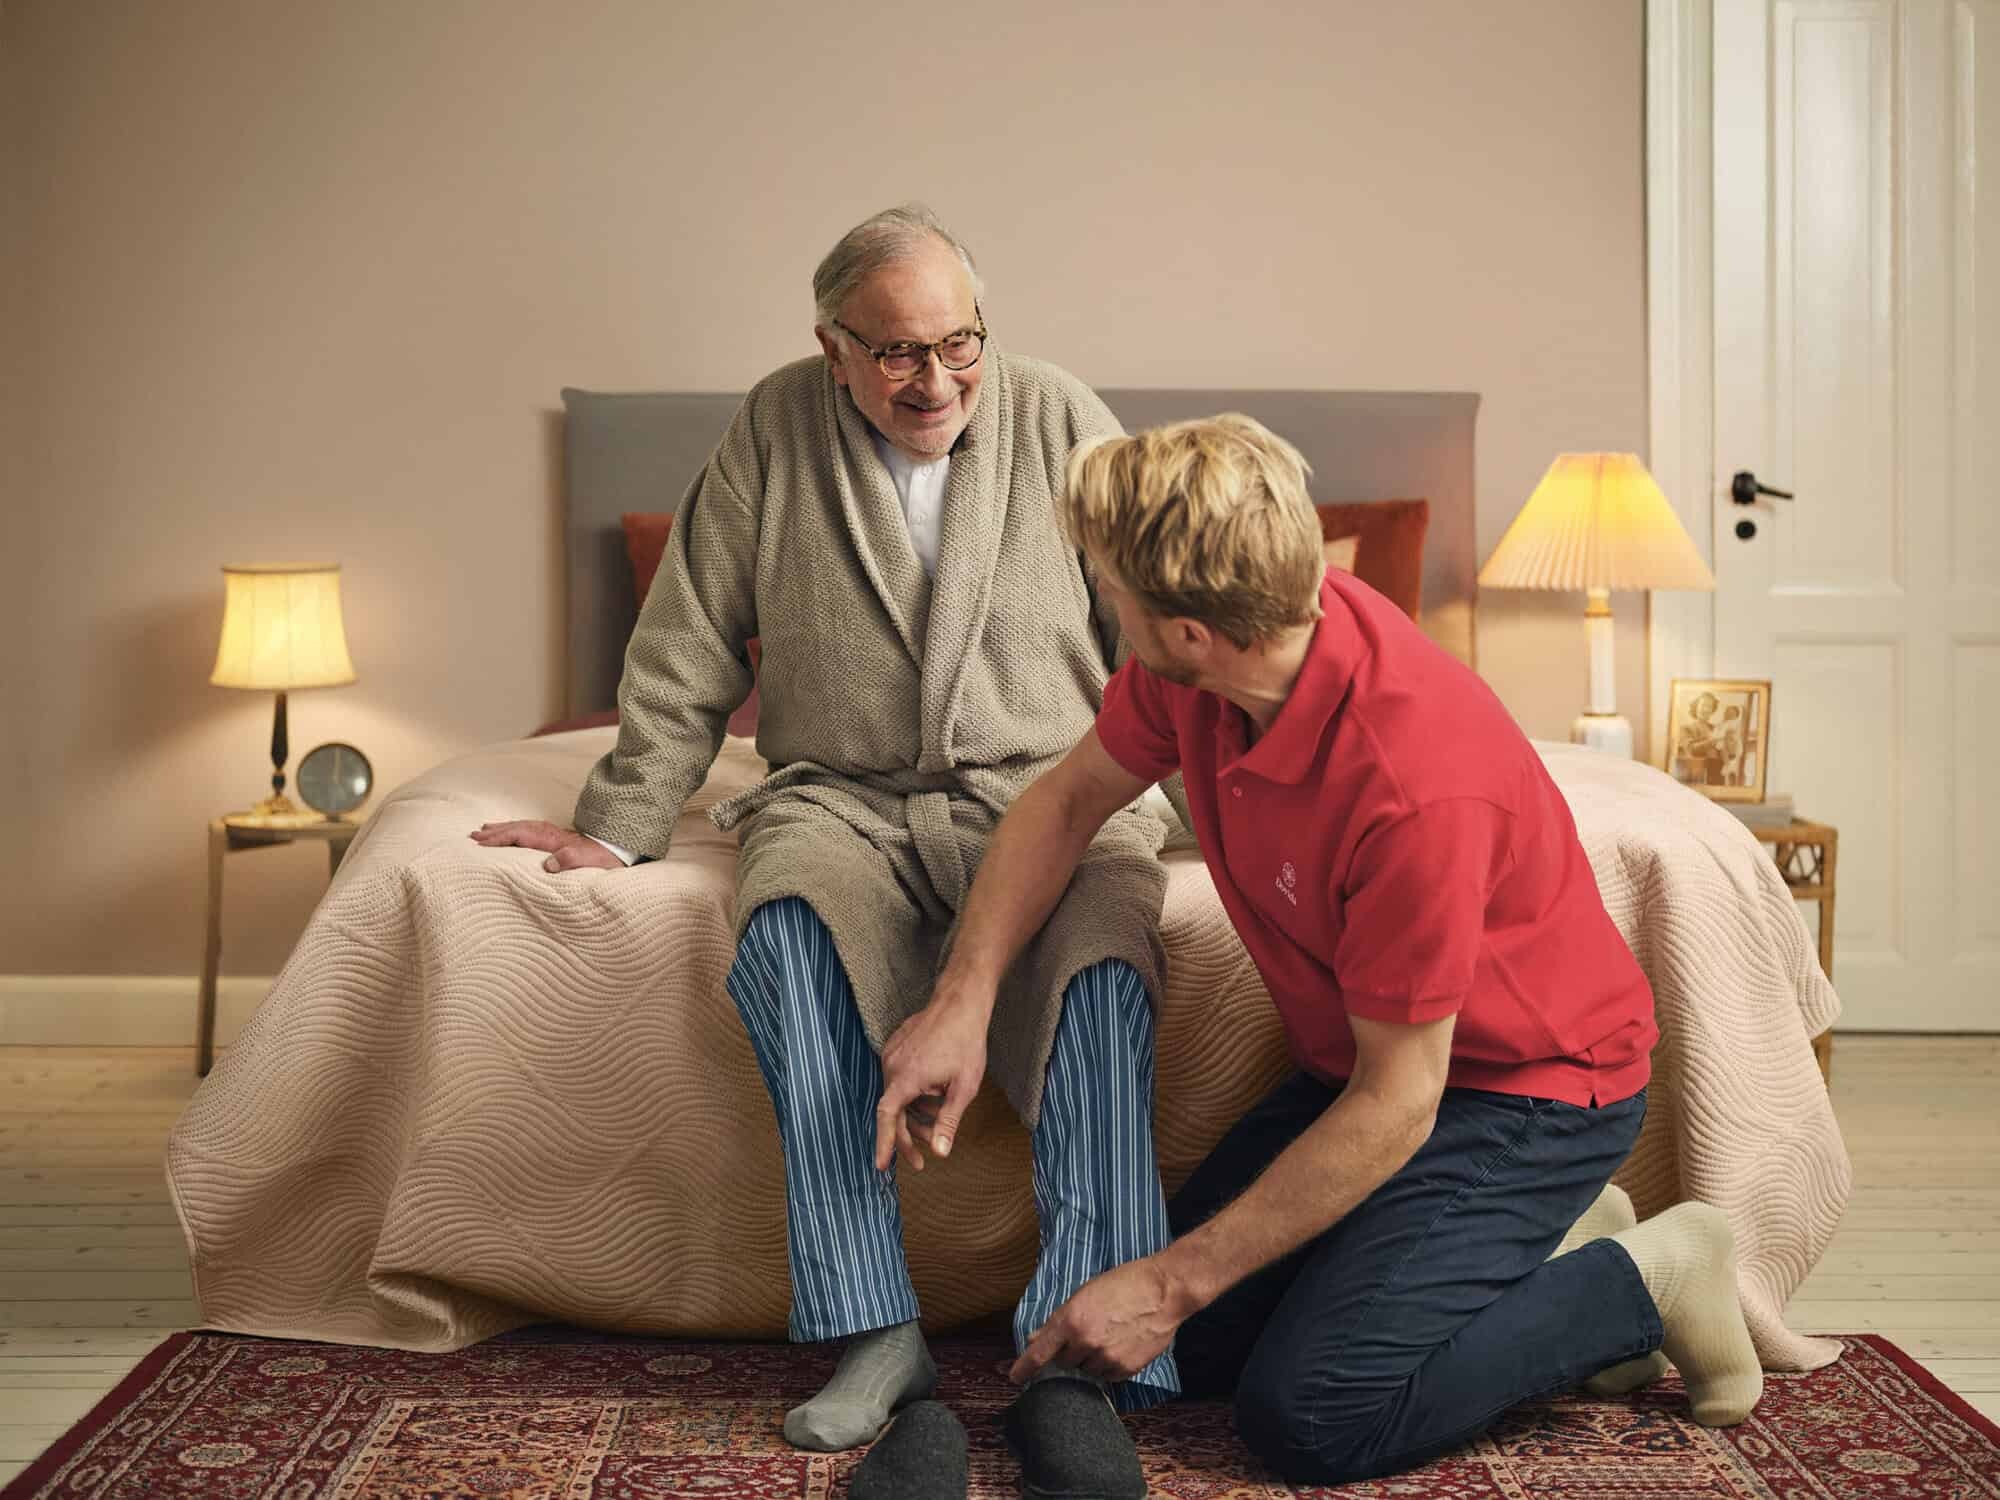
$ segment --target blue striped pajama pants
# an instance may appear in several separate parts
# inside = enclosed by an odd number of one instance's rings
[[[759,907],[747,926],[726,984],[747,1029],[778,1120],[787,1177],[789,1262],[794,1290],[789,1332],[795,1341],[825,1340],[914,1320],[920,1309],[906,1266],[894,1172],[874,1169],[875,1111],[883,1089],[880,1060],[868,1042],[830,933],[806,901],[792,897]],[[1164,1248],[1171,1239],[1152,1143],[1153,1021],[1143,984],[1130,965],[1108,960],[1078,974],[1068,987],[1048,1068],[1039,1121],[1032,1134],[1034,1190],[1041,1228],[1041,1256],[1014,1316],[1016,1349],[1086,1281],[1105,1270]],[[1120,1410],[1139,1410],[1177,1395],[1181,1385],[1171,1349],[1111,1392]]]

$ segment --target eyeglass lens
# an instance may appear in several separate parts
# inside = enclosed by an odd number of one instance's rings
[[[977,333],[966,332],[954,335],[935,347],[939,360],[946,369],[956,371],[968,368],[978,360],[984,343]],[[881,352],[880,363],[885,373],[897,377],[914,376],[927,364],[928,352],[921,347],[913,348],[893,346]]]

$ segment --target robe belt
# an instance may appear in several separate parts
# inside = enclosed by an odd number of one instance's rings
[[[906,796],[905,803],[907,825],[917,854],[939,899],[954,913],[962,911],[969,884],[951,813],[951,799],[946,792],[921,792]]]

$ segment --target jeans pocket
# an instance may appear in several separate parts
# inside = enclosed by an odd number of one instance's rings
[[[1418,1183],[1427,1190],[1449,1187],[1453,1192],[1478,1185],[1491,1163],[1505,1159],[1542,1128],[1543,1114],[1555,1101],[1524,1095],[1482,1090],[1453,1088],[1445,1091],[1431,1136],[1412,1161]]]

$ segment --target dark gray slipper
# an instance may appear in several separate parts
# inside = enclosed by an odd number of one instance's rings
[[[1146,1488],[1135,1445],[1101,1387],[1081,1379],[1057,1378],[1034,1381],[1008,1408],[1004,1421],[1005,1440],[1022,1466],[1024,1495],[1030,1500],[1145,1500]]]
[[[968,1439],[961,1422],[940,1401],[924,1400],[905,1407],[867,1453],[849,1484],[851,1500],[964,1500],[968,1490]]]

